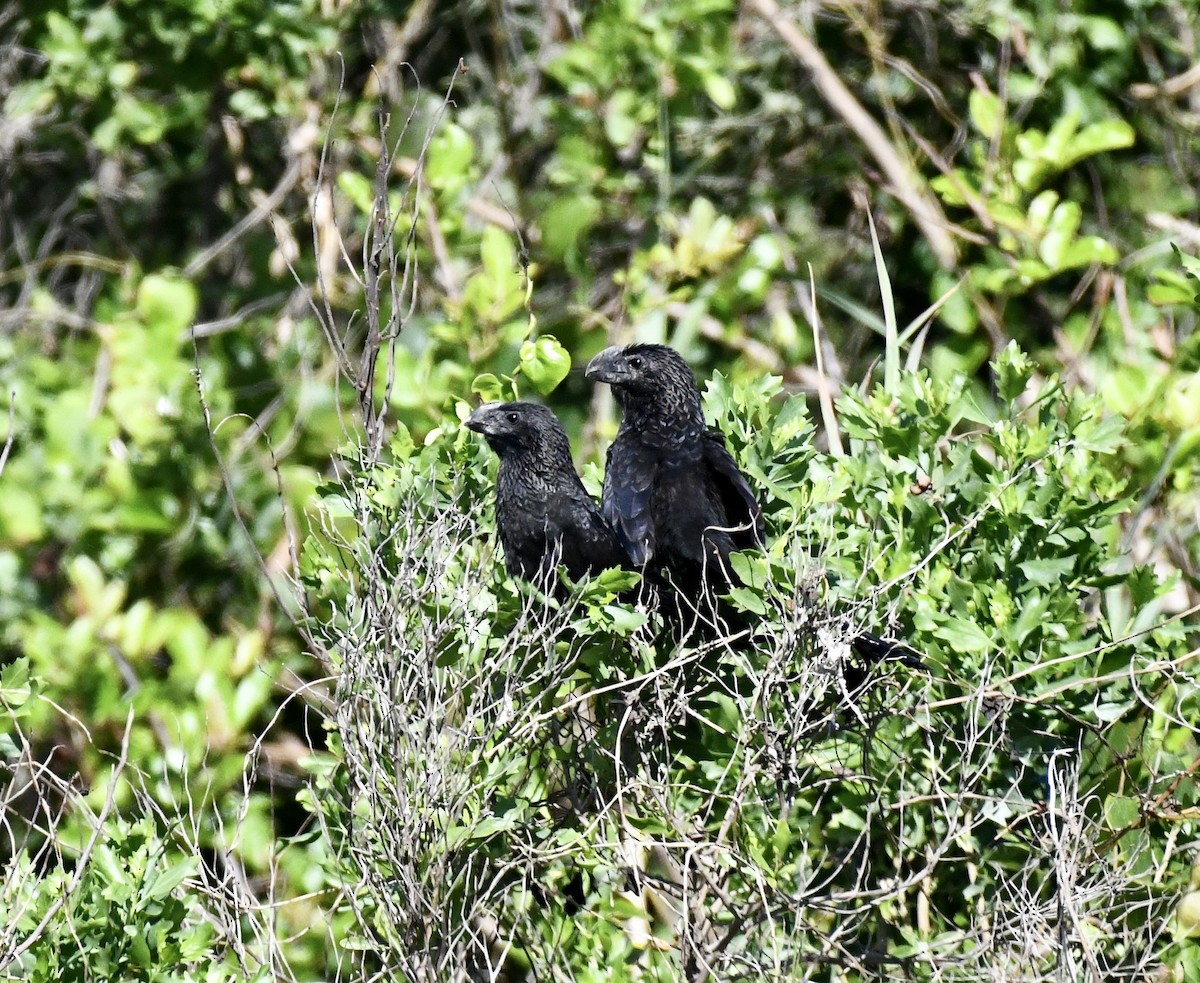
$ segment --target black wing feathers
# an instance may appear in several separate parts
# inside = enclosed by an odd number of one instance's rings
[[[650,449],[639,441],[618,440],[610,447],[606,460],[606,471],[602,494],[601,507],[604,519],[612,526],[630,561],[638,567],[644,566],[654,555],[657,544],[656,530],[657,524],[653,511],[653,494],[658,474],[658,463]]]
[[[561,564],[574,580],[588,573],[625,565],[625,553],[594,503],[580,486],[579,496],[565,495],[552,496],[527,509],[509,497],[497,497],[497,526],[507,565],[512,573],[529,580],[538,579]]]
[[[571,487],[578,479],[573,470],[560,476],[564,486],[545,495],[528,497],[524,507],[506,498],[497,497],[497,525],[508,565],[518,575],[530,580],[548,575],[555,567],[562,565],[573,580],[609,568],[627,565],[626,553],[597,506],[581,485]]]
[[[551,512],[553,538],[559,544],[561,551],[561,563],[574,580],[587,573],[595,573],[608,568],[626,566],[627,562],[625,551],[594,501],[581,486],[578,490],[583,495],[563,502],[562,508]]]
[[[761,506],[740,469],[725,445],[723,437],[719,432],[707,431],[702,442],[704,459],[714,487],[720,497],[729,526],[745,527],[729,532],[733,549],[746,550],[763,547],[765,536],[765,530]]]
[[[690,569],[717,560],[723,565],[731,551],[761,547],[763,536],[762,511],[749,485],[719,435],[702,434],[678,444],[665,453],[641,440],[636,433],[620,434],[609,451],[602,502],[603,515],[613,526],[631,561],[639,567],[647,564],[671,572],[677,579],[683,566],[687,566],[688,580],[694,580],[699,570]]]

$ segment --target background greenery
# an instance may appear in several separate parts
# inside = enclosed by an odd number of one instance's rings
[[[982,978],[996,964],[1020,978],[1200,973],[1189,879],[1197,837],[1197,675],[1188,633],[1198,601],[1200,93],[1196,0],[1094,4],[773,4],[771,0],[569,3],[144,3],[0,3],[0,369],[9,435],[0,476],[0,747],[6,780],[0,963],[16,979],[449,978],[491,966],[539,978],[699,978],[686,931],[656,923],[624,841],[725,844],[719,906],[698,912],[729,938],[713,976]],[[572,757],[605,789],[616,733],[575,733],[570,694],[648,675],[670,658],[659,638],[600,583],[530,628],[531,601],[497,571],[486,511],[492,458],[458,427],[465,406],[482,397],[540,392],[566,422],[590,482],[615,413],[577,370],[607,343],[668,340],[709,380],[707,406],[768,498],[774,548],[739,601],[764,618],[759,652],[810,652],[812,630],[796,621],[816,594],[930,653],[930,674],[890,679],[858,707],[799,713],[825,685],[781,663],[775,676],[729,656],[763,687],[757,711],[696,684],[704,736],[666,761],[638,744],[642,784],[621,826],[592,802],[565,823],[548,806]],[[427,734],[473,719],[484,736],[429,757],[461,780],[418,802],[399,777],[430,749],[413,740],[418,717]],[[480,924],[481,872],[521,870],[485,906],[498,927],[471,963],[455,931]],[[657,692],[642,708],[670,748],[680,696]],[[530,695],[526,719],[491,718],[495,686]],[[413,558],[403,544],[453,533],[463,556]],[[420,707],[401,741],[389,705]],[[404,907],[429,897],[438,930]],[[530,741],[534,721],[565,737]]]

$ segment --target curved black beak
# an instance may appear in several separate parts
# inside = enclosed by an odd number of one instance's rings
[[[502,403],[493,401],[481,405],[469,416],[464,425],[472,431],[485,435],[491,432],[491,425],[494,420],[494,412]]]
[[[618,384],[629,379],[629,371],[622,356],[623,348],[613,346],[602,351],[591,360],[585,370],[585,376],[588,380],[613,384]]]

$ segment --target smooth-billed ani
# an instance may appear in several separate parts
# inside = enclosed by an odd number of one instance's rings
[[[483,436],[500,459],[496,483],[496,525],[509,572],[527,580],[542,583],[562,564],[572,579],[613,567],[629,567],[628,559],[613,531],[575,472],[568,439],[559,420],[550,409],[528,401],[485,403],[473,412],[464,425]]]
[[[645,569],[654,580],[669,582],[693,607],[705,603],[711,610],[714,596],[739,583],[727,560],[731,552],[761,547],[765,533],[761,506],[719,433],[707,428],[694,375],[685,360],[675,350],[663,345],[639,344],[605,349],[587,365],[586,378],[609,384],[622,411],[621,426],[608,454],[600,509],[634,564]],[[852,642],[856,651],[870,662],[888,658],[919,666],[911,650],[864,632]],[[733,625],[740,622],[724,605],[720,615]]]

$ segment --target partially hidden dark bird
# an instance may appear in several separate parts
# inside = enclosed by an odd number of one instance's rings
[[[566,593],[555,571],[561,565],[572,580],[610,568],[630,568],[629,557],[575,470],[567,435],[555,414],[545,406],[525,401],[484,403],[469,416],[464,425],[482,435],[499,459],[495,497],[496,524],[508,572],[561,599]],[[567,824],[573,816],[587,811],[602,785],[606,790],[611,782],[607,769],[597,766],[595,756],[569,740],[563,744],[567,785],[544,799],[559,824]],[[576,709],[581,733],[593,732],[608,711],[605,698]],[[586,893],[582,876],[574,873],[561,888],[568,913],[585,905]]]
[[[545,406],[525,401],[484,403],[471,414],[464,425],[482,435],[499,459],[495,506],[497,528],[509,572],[526,580],[545,584],[561,564],[572,580],[613,567],[629,567],[628,558],[614,532],[583,485],[574,467],[568,438],[558,418]]]
[[[727,448],[721,434],[706,427],[699,392],[691,368],[677,351],[665,345],[636,344],[606,349],[591,360],[585,372],[587,379],[609,384],[623,415],[618,433],[608,452],[601,502],[602,516],[610,523],[631,561],[658,581],[668,583],[697,610],[714,609],[714,598],[739,582],[729,563],[730,552],[762,548],[764,537],[763,511],[745,476]],[[921,664],[911,649],[862,632],[852,644],[866,661],[894,660],[917,666]],[[729,615],[727,605],[722,616],[733,625],[742,620]]]

